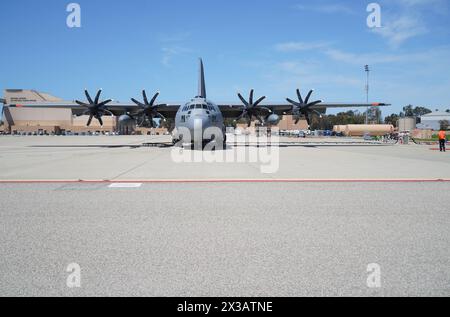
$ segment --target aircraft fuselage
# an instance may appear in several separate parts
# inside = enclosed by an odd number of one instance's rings
[[[218,138],[219,130],[222,134],[222,139],[225,135],[225,129],[223,116],[218,106],[206,98],[200,97],[196,97],[192,99],[179,109],[176,115],[175,120],[174,141],[192,142],[199,141],[208,142],[215,138]]]

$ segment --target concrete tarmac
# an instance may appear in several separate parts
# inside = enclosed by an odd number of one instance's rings
[[[139,180],[220,179],[368,179],[450,179],[450,153],[441,153],[431,150],[429,146],[383,146],[359,144],[344,145],[329,145],[314,140],[315,144],[301,145],[304,140],[282,139],[286,146],[277,148],[272,152],[264,148],[229,146],[226,151],[218,151],[217,156],[223,157],[223,162],[206,163],[208,152],[201,153],[186,151],[191,161],[180,162],[173,159],[174,148],[138,147],[146,142],[159,143],[170,142],[170,136],[138,136],[134,137],[0,137],[0,180],[107,180],[116,181]],[[262,172],[263,166],[274,167],[268,174]],[[256,151],[256,160],[250,160],[250,150]],[[236,160],[241,153],[244,158],[243,163]],[[200,154],[200,160],[196,162],[196,156]],[[227,159],[227,155],[231,155],[232,159]]]
[[[169,148],[153,148],[131,147],[148,141],[148,137],[49,138],[31,137],[22,138],[0,137],[0,229],[0,296],[330,296],[450,296],[450,253],[449,182],[436,180],[450,178],[448,154],[430,150],[427,146],[348,146],[285,147],[280,149],[280,169],[274,174],[261,174],[258,163],[173,163]],[[75,262],[81,267],[81,288],[68,288],[66,267]],[[366,271],[371,263],[380,269],[380,284],[373,285],[373,272]],[[112,180],[107,182],[73,182],[79,180]],[[196,179],[205,183],[176,182]],[[173,180],[166,183],[153,182],[159,180]],[[122,184],[131,179],[135,184]],[[84,147],[89,144],[101,147]],[[166,141],[160,136],[156,141]]]

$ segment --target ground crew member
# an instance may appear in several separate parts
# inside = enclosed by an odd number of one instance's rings
[[[443,130],[441,130],[438,135],[439,139],[440,151],[442,152],[446,152],[446,140],[447,142],[446,136],[446,132]]]

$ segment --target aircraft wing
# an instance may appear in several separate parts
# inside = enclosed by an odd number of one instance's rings
[[[6,104],[5,106],[13,108],[16,107],[31,108],[64,109],[70,109],[74,115],[83,115],[87,109],[74,102],[31,102],[33,103],[13,104]],[[310,110],[316,110],[320,112],[324,112],[329,108],[364,108],[376,106],[390,106],[389,104],[381,103],[321,103],[311,107]],[[128,103],[112,102],[105,107],[116,116],[118,116],[129,113],[133,114],[142,108],[133,103]],[[239,117],[244,109],[243,104],[233,103],[222,103],[218,105],[222,113],[225,118],[235,118]],[[288,115],[292,114],[292,105],[285,103],[261,103],[259,107],[264,107],[268,108],[274,113],[278,115]],[[166,105],[158,107],[158,111],[167,118],[175,118],[176,114],[181,106],[181,103],[160,103]]]
[[[15,108],[35,108],[58,109],[70,109],[74,115],[82,115],[86,112],[87,108],[81,106],[74,102],[32,102],[34,103],[12,104],[8,104],[4,106]],[[129,113],[132,114],[136,112],[142,108],[133,103],[128,103],[112,102],[106,105],[106,109],[112,113],[116,116],[118,116]],[[182,103],[160,103],[166,105],[158,107],[158,111],[167,118],[175,118],[176,114],[178,110]]]
[[[330,108],[358,108],[377,107],[390,106],[390,104],[382,103],[321,103],[311,107],[310,110],[316,110],[320,112],[324,112]],[[236,118],[241,114],[244,109],[244,105],[236,103],[222,103],[218,105],[225,118]],[[262,103],[258,106],[268,108],[274,113],[278,115],[291,115],[293,108],[291,104],[287,103]]]

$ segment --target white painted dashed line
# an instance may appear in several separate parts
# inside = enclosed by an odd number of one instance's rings
[[[142,183],[113,183],[109,185],[108,188],[116,189],[125,188],[140,188],[142,185]]]

